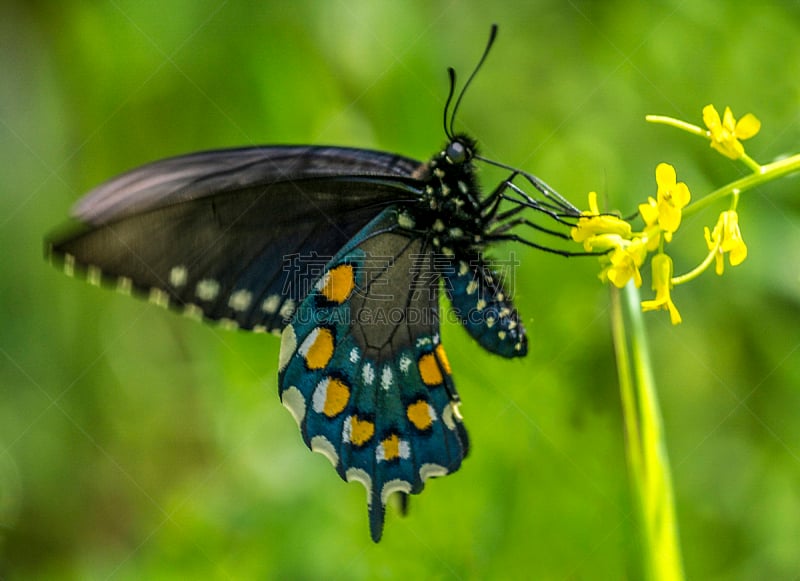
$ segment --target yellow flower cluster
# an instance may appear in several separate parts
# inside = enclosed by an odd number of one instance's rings
[[[678,181],[674,167],[662,162],[656,168],[656,195],[639,206],[639,214],[645,224],[643,230],[635,231],[630,223],[617,216],[600,212],[596,192],[589,192],[589,210],[582,212],[571,232],[572,240],[582,244],[587,252],[602,253],[600,279],[621,288],[631,281],[639,288],[642,283],[641,269],[649,253],[656,252],[651,261],[651,278],[655,299],[641,302],[643,311],[667,310],[673,324],[681,323],[681,316],[670,295],[673,285],[687,282],[702,273],[712,262],[716,262],[716,273],[722,275],[724,268],[724,255],[728,254],[731,267],[741,264],[747,256],[747,249],[741,235],[735,208],[738,196],[734,195],[732,208],[722,212],[714,229],[704,228],[709,255],[700,265],[688,273],[679,277],[673,276],[673,260],[665,251],[665,245],[671,242],[674,234],[680,226],[684,210],[691,202],[691,194],[687,184]],[[733,159],[742,159],[750,165],[757,164],[747,157],[740,141],[756,135],[761,125],[755,116],[748,114],[737,122],[730,109],[726,108],[722,120],[712,104],[703,108],[703,117],[708,131],[677,121],[673,123],[694,133],[703,135],[709,139],[713,148]]]
[[[649,197],[647,202],[639,206],[639,213],[646,225],[642,231],[634,232],[630,223],[616,216],[600,213],[595,192],[589,194],[589,211],[584,212],[571,232],[573,240],[583,243],[584,249],[591,252],[607,252],[600,258],[604,265],[600,278],[622,289],[631,279],[638,288],[642,283],[640,268],[645,262],[648,252],[660,250],[651,263],[653,288],[656,292],[656,299],[642,303],[643,310],[668,309],[674,324],[680,323],[681,318],[670,297],[672,285],[672,259],[662,251],[664,243],[671,241],[673,234],[681,224],[682,209],[688,205],[692,195],[684,182],[678,182],[675,168],[668,164],[662,163],[656,167],[656,198]]]

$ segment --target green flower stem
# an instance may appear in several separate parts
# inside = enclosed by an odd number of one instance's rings
[[[745,153],[743,153],[741,159],[753,172],[757,173],[761,173],[761,165],[759,164]]]
[[[719,250],[719,246],[715,246],[701,263],[696,267],[690,271],[682,275],[676,276],[671,279],[672,285],[680,285],[695,279],[703,273],[712,263],[715,259]]]
[[[678,128],[693,134],[708,138],[708,131],[697,126],[671,117],[658,115],[646,115],[645,119],[649,122],[668,125]]]
[[[745,191],[800,170],[800,154],[794,155],[760,167],[760,171],[744,177],[720,188],[683,209],[683,216],[688,216],[706,207],[727,196]]]
[[[642,542],[645,577],[651,581],[679,581],[684,579],[682,567],[669,464],[647,344],[638,291],[630,282],[622,291],[613,287],[611,296],[612,328],[621,394],[622,409],[626,433],[626,452],[635,504],[638,510]],[[626,320],[630,326],[630,335],[626,331]]]

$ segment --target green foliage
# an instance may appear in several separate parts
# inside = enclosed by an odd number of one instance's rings
[[[661,160],[674,164],[694,191],[710,191],[747,173],[739,163],[725,164],[698,139],[643,122],[647,113],[690,119],[708,102],[754,112],[762,122],[761,134],[747,142],[748,153],[766,164],[776,152],[795,153],[800,139],[797,113],[800,11],[794,2],[561,1],[262,2],[77,0],[5,3],[0,18],[0,154],[0,322],[0,575],[15,578],[191,578],[392,579],[637,578],[641,575],[609,325],[607,290],[596,279],[597,261],[554,257],[515,247],[522,264],[515,279],[515,299],[530,331],[531,353],[524,361],[505,361],[484,352],[452,323],[443,331],[474,449],[458,474],[430,482],[405,519],[390,508],[382,544],[369,541],[363,488],[341,482],[323,457],[309,453],[276,395],[277,340],[199,325],[140,302],[70,280],[41,261],[42,239],[81,194],[108,177],[151,160],[193,150],[259,143],[330,143],[390,150],[425,159],[441,144],[447,66],[454,65],[463,81],[481,53],[492,21],[501,25],[498,42],[464,102],[457,125],[477,138],[485,155],[533,171],[578,205],[595,189],[603,206],[630,214],[653,189],[653,170]],[[788,178],[742,197],[738,209],[747,215],[748,260],[721,278],[706,276],[681,294],[682,325],[674,329],[664,317],[647,318],[670,458],[686,576],[698,579],[791,578],[800,568],[796,539],[800,536],[800,336],[800,219],[796,179]],[[683,219],[699,241],[723,205]],[[676,251],[673,259],[695,265],[705,254],[703,247]]]

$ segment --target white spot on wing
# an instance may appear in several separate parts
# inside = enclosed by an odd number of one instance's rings
[[[312,406],[315,412],[319,413],[323,413],[327,397],[327,389],[330,382],[330,377],[325,377],[317,385],[312,395]]]
[[[420,477],[422,481],[426,481],[430,478],[444,476],[448,474],[448,470],[444,467],[440,465],[433,463],[425,463],[420,467],[419,472]]]
[[[290,324],[284,328],[281,340],[279,358],[279,373],[285,369],[296,350],[297,346],[297,338],[293,326]]]
[[[392,370],[390,366],[386,365],[382,370],[381,381],[381,385],[382,389],[387,391],[391,388],[393,381],[393,374]]]
[[[231,294],[229,298],[228,304],[233,310],[241,312],[246,310],[250,306],[252,299],[252,293],[246,289],[239,289]]]
[[[169,276],[169,280],[170,284],[174,287],[181,287],[185,285],[187,281],[188,277],[188,271],[186,267],[182,265],[174,266],[170,271]]]
[[[294,300],[288,298],[281,307],[279,311],[279,315],[285,319],[291,317],[295,310],[296,305]]]
[[[197,283],[195,292],[197,297],[205,301],[210,301],[216,299],[220,286],[218,281],[211,279],[202,279]]]
[[[97,266],[93,265],[89,265],[87,269],[87,280],[91,285],[98,286],[100,285],[102,273],[101,269]]]
[[[150,290],[148,298],[149,302],[161,307],[167,307],[169,304],[169,295],[164,291],[158,288],[153,287]]]
[[[361,483],[365,488],[367,492],[367,505],[370,506],[372,499],[372,481],[370,476],[365,470],[358,468],[349,468],[345,474],[346,482],[353,482],[353,481]]]
[[[277,312],[281,302],[281,297],[278,295],[272,295],[263,301],[261,308],[263,312],[271,315]]]
[[[329,284],[330,276],[330,270],[326,270],[323,274],[321,278],[319,279],[315,285],[315,290],[321,292],[325,287],[325,286]]]
[[[409,482],[399,479],[393,479],[385,483],[381,491],[381,504],[386,505],[389,496],[395,492],[402,492],[407,494],[411,493],[412,486]]]
[[[453,415],[453,408],[452,403],[448,403],[445,407],[442,412],[442,419],[445,424],[451,431],[455,429],[455,421]]]
[[[407,373],[411,365],[412,361],[409,356],[404,354],[400,359],[399,364],[401,372]]]
[[[358,348],[357,347],[353,347],[349,355],[349,361],[354,364],[358,363],[360,359],[360,353]]]
[[[185,305],[183,313],[185,317],[199,321],[202,319],[203,313],[202,309],[196,304],[189,303]]]
[[[478,289],[478,283],[477,281],[473,279],[467,284],[466,289],[467,294],[470,295],[475,294],[475,293]]]
[[[126,295],[130,295],[132,290],[132,279],[128,277],[124,276],[120,276],[117,280],[117,285],[116,290],[120,293]]]
[[[362,377],[363,381],[366,385],[370,385],[374,382],[375,376],[375,370],[370,362],[365,362],[362,368]]]
[[[281,403],[290,411],[299,428],[305,415],[306,407],[305,399],[299,389],[294,386],[290,386],[281,394]]]
[[[311,450],[327,457],[334,467],[335,469],[338,465],[338,455],[334,446],[327,438],[321,435],[316,435],[311,440]]]
[[[66,275],[70,277],[74,277],[75,262],[76,264],[75,256],[68,253],[64,255],[63,270]]]
[[[319,327],[315,327],[307,336],[300,346],[298,352],[305,358],[307,356],[309,349],[313,346],[317,339],[320,331]]]

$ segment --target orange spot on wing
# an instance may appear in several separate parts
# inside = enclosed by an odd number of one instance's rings
[[[374,433],[375,427],[373,423],[367,420],[361,420],[354,416],[349,418],[350,424],[350,441],[357,446],[362,446],[371,439]]]
[[[439,344],[436,348],[436,353],[441,364],[447,374],[450,375],[451,373],[451,367],[445,351],[443,345]]]
[[[427,386],[433,386],[441,384],[443,381],[443,377],[435,356],[433,353],[426,353],[419,358],[418,362],[418,366],[422,380]]]
[[[392,460],[400,456],[400,439],[395,433],[381,442],[383,449],[383,455],[385,460]]]
[[[408,419],[417,429],[422,430],[428,429],[431,426],[433,419],[430,406],[425,400],[420,400],[408,406],[406,411]]]
[[[305,355],[306,362],[309,369],[322,369],[329,363],[334,351],[334,340],[332,330],[320,326],[316,331],[316,336],[311,344],[309,345]]]
[[[326,273],[323,285],[320,292],[327,300],[336,303],[341,304],[349,297],[355,286],[354,273],[353,265],[348,264],[342,264],[333,268]]]
[[[325,402],[323,412],[327,417],[334,417],[343,411],[348,403],[350,392],[349,386],[339,379],[331,378],[327,386]]]

